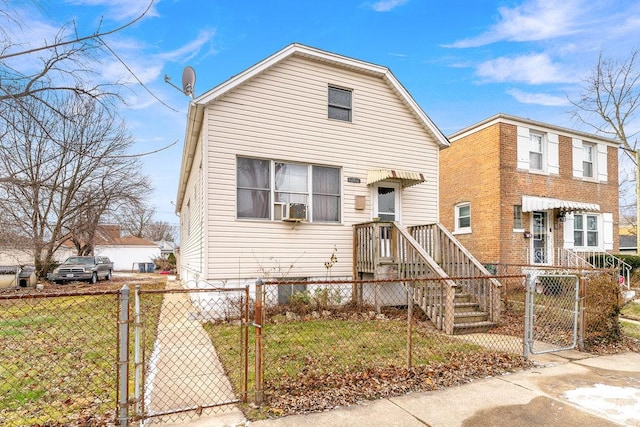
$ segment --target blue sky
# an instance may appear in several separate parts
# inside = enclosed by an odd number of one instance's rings
[[[293,42],[297,42],[388,67],[442,131],[447,135],[500,112],[587,131],[591,130],[572,121],[567,97],[577,97],[584,77],[592,70],[601,51],[608,57],[625,58],[633,48],[640,48],[640,2],[624,0],[527,0],[523,1],[451,0],[392,0],[370,1],[329,0],[156,0],[144,19],[118,33],[105,37],[105,41],[155,96],[148,93],[115,57],[106,55],[93,64],[100,80],[128,82],[126,95],[129,106],[122,111],[136,140],[135,152],[149,152],[174,144],[167,149],[143,158],[145,173],[151,177],[155,189],[152,199],[158,213],[157,219],[178,225],[174,209],[189,98],[165,82],[165,74],[179,87],[183,68],[190,64],[196,71],[196,97]],[[133,19],[147,7],[150,0],[52,0],[39,2],[8,1],[10,13],[20,18],[22,26],[11,31],[24,48],[40,45],[63,25],[74,21],[79,35],[115,28]],[[28,68],[32,60],[28,55],[14,59],[15,67]]]

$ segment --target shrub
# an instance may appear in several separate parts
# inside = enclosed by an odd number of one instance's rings
[[[584,343],[587,348],[595,345],[611,343],[620,341],[622,337],[618,319],[622,304],[621,291],[619,283],[612,274],[602,273],[587,275],[584,305],[585,313],[584,336]]]

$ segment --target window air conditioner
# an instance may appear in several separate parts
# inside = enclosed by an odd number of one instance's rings
[[[282,221],[301,221],[306,220],[307,216],[307,205],[303,203],[286,203],[282,205]]]

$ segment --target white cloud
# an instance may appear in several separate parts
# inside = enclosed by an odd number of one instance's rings
[[[371,9],[377,12],[387,12],[399,6],[406,4],[409,0],[379,0],[371,5]]]
[[[567,106],[571,104],[566,97],[546,94],[542,93],[529,93],[516,89],[510,89],[506,91],[506,92],[519,102],[527,104],[533,104],[547,106]]]
[[[135,18],[142,14],[147,8],[151,2],[151,0],[67,0],[68,5],[69,4],[80,6],[101,6],[107,8],[109,11],[109,18],[120,21]],[[154,3],[146,14],[146,17],[157,17],[159,15],[155,7],[158,2]]]
[[[580,24],[585,23],[581,20],[587,6],[583,0],[564,0],[560,2],[553,0],[530,0],[515,8],[502,7],[498,8],[499,18],[497,23],[486,32],[478,36],[460,40],[444,47],[460,48],[477,47],[501,41],[514,41],[518,42],[547,40],[571,34],[579,31]]]
[[[476,74],[484,82],[517,82],[529,84],[542,84],[564,82],[572,82],[577,79],[563,72],[561,68],[553,64],[551,60],[547,54],[532,54],[513,57],[502,57],[482,63],[476,67]]]
[[[211,41],[215,34],[215,30],[210,30],[206,29],[199,32],[196,38],[183,46],[177,49],[157,55],[157,58],[168,61],[188,61],[197,55],[205,44]]]

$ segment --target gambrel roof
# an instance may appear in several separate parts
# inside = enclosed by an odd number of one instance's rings
[[[399,97],[441,148],[449,146],[449,141],[415,101],[409,93],[387,67],[374,64],[296,43],[292,43],[279,51],[192,100],[189,105],[186,130],[176,208],[177,209],[181,206],[188,179],[192,166],[195,150],[202,126],[205,107],[239,86],[289,57],[294,55],[321,62],[349,70],[377,77],[385,81],[388,85]]]

